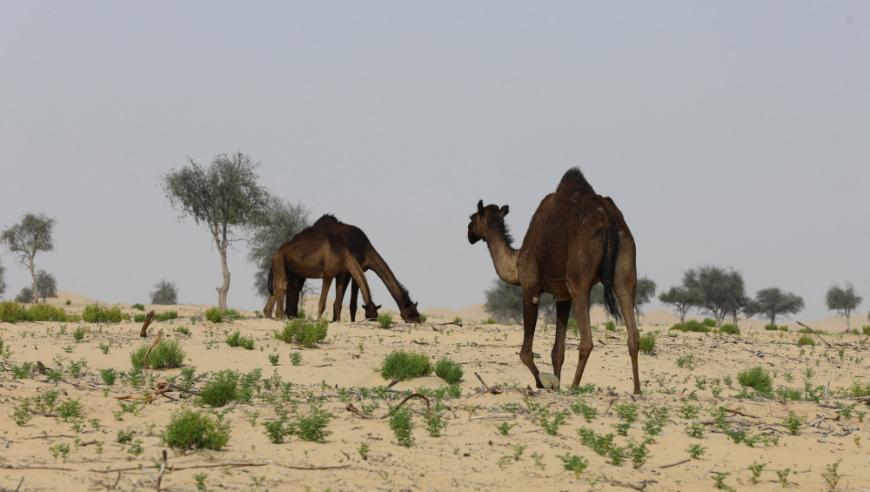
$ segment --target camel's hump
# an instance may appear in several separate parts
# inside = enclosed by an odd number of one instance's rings
[[[563,176],[557,188],[556,193],[560,195],[567,194],[572,194],[577,192],[590,193],[594,193],[594,190],[588,182],[580,169],[575,167],[568,170]]]

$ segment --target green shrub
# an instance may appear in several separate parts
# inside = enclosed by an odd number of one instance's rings
[[[460,365],[445,357],[438,361],[435,366],[435,372],[437,376],[441,378],[449,384],[455,384],[462,380],[463,374],[463,370]]]
[[[320,443],[324,442],[329,433],[326,429],[329,421],[333,416],[328,412],[313,404],[309,414],[305,416],[299,416],[293,424],[293,428],[297,436],[301,439],[307,441]]]
[[[131,362],[134,369],[142,369],[149,368],[153,369],[176,368],[182,366],[185,355],[177,341],[173,340],[162,340],[155,345],[148,356],[147,362],[144,359],[150,345],[143,345],[131,354]]]
[[[191,336],[191,330],[184,326],[178,326],[173,330],[177,333],[181,334],[185,336]]]
[[[390,418],[390,427],[394,434],[399,445],[406,447],[411,447],[414,443],[412,435],[413,424],[412,423],[412,416],[409,410],[405,406],[392,411]]]
[[[738,382],[744,387],[748,387],[752,388],[758,393],[767,396],[772,395],[772,384],[770,375],[760,366],[757,366],[739,373],[738,376]]]
[[[681,323],[674,324],[671,328],[671,330],[676,330],[684,332],[700,332],[705,333],[711,331],[711,326],[705,323],[699,322],[695,320],[688,320]]]
[[[71,420],[77,419],[81,417],[81,412],[82,408],[79,400],[67,399],[59,404],[57,407],[57,411],[58,415],[63,421],[68,422]]]
[[[410,353],[402,351],[394,351],[386,357],[382,365],[381,374],[385,379],[402,381],[418,377],[426,376],[431,373],[432,369],[429,358],[423,354]]]
[[[798,333],[805,334],[811,334],[815,332],[811,329],[806,327],[803,327],[798,330]]]
[[[614,331],[616,330],[616,326],[615,322],[611,321],[607,321],[605,324],[605,329],[608,331]]]
[[[299,318],[288,321],[281,332],[276,331],[274,337],[287,343],[296,343],[304,347],[309,348],[314,347],[316,343],[323,341],[327,337],[328,322],[324,319],[316,321],[311,321]]]
[[[241,317],[239,312],[234,309],[222,309],[215,307],[208,309],[205,313],[205,318],[214,323],[220,323],[237,319]]]
[[[201,388],[198,400],[199,403],[214,407],[221,407],[232,401],[250,402],[261,374],[258,368],[246,374],[242,374],[234,370],[224,370],[214,373],[213,378]]]
[[[229,441],[229,430],[227,426],[200,412],[187,409],[174,414],[163,435],[164,442],[171,448],[184,451],[199,449],[221,450]]]
[[[865,325],[863,326],[862,327],[862,332],[865,336],[866,335],[870,336],[870,325]]]
[[[379,315],[377,319],[378,323],[382,328],[387,329],[392,326],[393,320],[391,314],[387,313],[382,313],[384,314]]]
[[[11,323],[15,323],[19,321],[27,321],[27,308],[15,302],[9,301],[5,302],[0,302],[0,321]]]
[[[68,317],[63,309],[48,305],[49,304],[33,304],[27,311],[27,321],[55,321],[60,322],[67,321]]]
[[[783,420],[783,424],[788,430],[790,434],[795,435],[799,434],[801,428],[805,422],[804,419],[796,415],[793,411],[789,411],[788,415]]]
[[[144,314],[135,314],[132,319],[136,323],[143,323],[146,319],[146,315]]]
[[[564,470],[573,472],[578,478],[588,466],[588,461],[586,458],[576,455],[566,454],[558,457],[563,461]]]
[[[136,303],[131,306],[131,308],[137,310],[141,311],[145,311],[145,307],[144,305],[140,303]]]
[[[738,326],[731,324],[724,324],[719,329],[719,333],[722,333],[732,335],[740,335],[741,332]]]
[[[126,317],[118,306],[114,306],[110,308],[102,306],[98,304],[91,304],[86,306],[82,314],[82,319],[87,322],[96,323],[118,323],[125,319]]]
[[[110,386],[114,384],[117,378],[117,374],[115,370],[111,368],[107,369],[100,369],[100,375],[102,380],[105,384]]]
[[[656,336],[651,333],[640,335],[639,344],[640,351],[646,354],[650,354],[654,352],[656,344]]]
[[[766,324],[763,328],[767,331],[776,331],[780,328],[777,325],[773,324]]]
[[[86,334],[86,329],[82,326],[78,326],[73,332],[73,336],[76,342],[81,342],[84,338]]]
[[[716,326],[716,322],[714,319],[710,318],[706,318],[701,322],[705,325],[711,328],[715,327]]]
[[[178,315],[176,311],[166,311],[168,312],[156,313],[154,320],[160,322],[167,321],[177,319]]]
[[[798,346],[814,346],[816,345],[815,340],[811,337],[807,335],[801,335],[798,340],[797,343]]]
[[[226,337],[226,344],[232,347],[238,347],[240,346],[248,350],[253,350],[255,341],[251,338],[241,336],[239,331],[236,331]]]

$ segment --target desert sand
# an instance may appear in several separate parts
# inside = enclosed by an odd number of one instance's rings
[[[717,473],[724,487],[747,490],[828,490],[831,486],[824,476],[828,466],[839,462],[837,490],[870,490],[870,417],[867,402],[845,391],[855,385],[870,385],[869,336],[842,333],[843,320],[832,320],[814,346],[798,347],[796,332],[765,332],[756,321],[743,322],[740,336],[668,331],[673,315],[652,309],[642,319],[641,333],[657,333],[655,352],[640,355],[643,396],[631,396],[630,366],[623,329],[605,330],[601,311],[593,312],[595,349],[583,380],[587,392],[573,395],[568,386],[577,362],[577,336],[570,331],[561,391],[532,389],[533,379],[517,357],[523,330],[517,325],[481,324],[486,314],[479,305],[458,311],[431,309],[425,324],[409,325],[398,321],[388,330],[374,322],[330,323],[326,341],[307,350],[272,337],[284,322],[256,318],[250,311],[243,319],[217,324],[200,319],[207,306],[178,306],[145,306],[158,311],[177,310],[179,319],[152,324],[147,340],[139,338],[139,323],[0,323],[0,336],[11,351],[0,364],[0,489],[17,490],[156,490],[164,446],[161,435],[174,412],[190,407],[220,414],[232,431],[224,451],[168,452],[159,490],[196,490],[196,475],[208,490],[713,490]],[[263,426],[277,415],[264,390],[249,403],[235,403],[213,410],[196,404],[195,393],[213,370],[230,369],[246,372],[260,368],[264,380],[275,375],[292,384],[286,407],[306,413],[313,398],[332,414],[325,443],[306,442],[292,435],[278,445],[269,441]],[[435,361],[446,356],[463,365],[461,395],[443,399],[445,427],[438,438],[427,433],[424,400],[414,398],[404,405],[413,411],[413,447],[399,446],[385,415],[408,391],[441,389],[446,383],[434,375],[401,382],[384,391],[366,391],[391,384],[378,373],[382,360],[393,350],[419,351]],[[186,352],[185,364],[200,376],[190,393],[175,390],[147,401],[154,389],[133,387],[121,378],[111,387],[102,382],[99,369],[131,370],[130,351],[153,340],[161,330],[164,338],[177,340]],[[787,401],[742,395],[737,373],[757,365],[770,372],[774,387],[822,386],[820,401]],[[24,399],[57,389],[61,400],[76,399],[82,404],[82,423],[77,426],[45,411],[19,426],[12,417]],[[626,449],[649,438],[646,456],[636,468],[630,455],[619,465],[580,442],[580,428],[591,429],[598,435],[613,433],[612,444]],[[58,383],[41,374],[16,380],[10,368],[29,362],[59,369],[81,359],[88,363],[77,377],[66,372]],[[540,323],[535,343],[538,367],[549,372],[554,328]],[[52,302],[78,313],[91,299],[63,293]],[[253,351],[226,345],[226,334],[237,330],[256,341]],[[619,436],[615,426],[623,422],[616,411],[635,404],[638,418]],[[566,470],[561,457],[582,456],[589,464],[581,474]],[[155,384],[179,374],[180,369],[145,371]],[[649,414],[667,409],[659,432],[650,431]],[[551,420],[561,411],[565,421],[549,435],[541,421]],[[803,421],[794,435],[783,420],[792,412]],[[744,433],[752,443],[737,442],[722,430],[723,422],[732,434]],[[118,431],[133,431],[132,442],[118,443]],[[140,402],[132,413],[121,413],[121,403]],[[88,332],[78,343],[71,332],[80,325]],[[764,464],[755,484],[749,466]],[[302,353],[300,365],[291,365],[290,352]],[[694,424],[704,435],[692,438],[686,431]],[[703,448],[697,459],[689,458],[692,444]],[[368,412],[368,419],[348,410],[348,406]],[[277,367],[267,359],[271,353],[280,354]],[[190,329],[189,336],[174,331],[179,325]],[[125,313],[141,313],[123,304]],[[485,391],[477,373],[493,392]],[[716,408],[726,409],[718,420]]]

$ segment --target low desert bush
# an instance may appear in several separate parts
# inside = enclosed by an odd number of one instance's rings
[[[705,325],[711,328],[715,327],[716,326],[716,322],[714,319],[710,318],[706,318],[701,322]]]
[[[402,351],[394,351],[384,359],[381,369],[381,374],[385,379],[402,381],[418,377],[426,376],[431,373],[432,367],[429,359],[425,354],[410,353]]]
[[[391,412],[390,421],[389,425],[394,434],[399,445],[406,447],[411,447],[414,442],[412,435],[413,424],[411,412],[406,407],[401,407]]]
[[[220,323],[233,320],[240,318],[240,313],[234,309],[222,309],[215,307],[208,309],[205,313],[205,319],[214,323]]]
[[[463,370],[461,366],[448,358],[444,357],[437,362],[435,366],[435,374],[449,384],[455,384],[462,380],[463,374]]]
[[[866,335],[870,336],[870,325],[865,325],[863,326],[862,327],[862,332],[865,336]]]
[[[226,344],[232,347],[242,347],[248,350],[252,350],[254,347],[254,339],[246,337],[242,337],[239,331],[236,331],[227,336],[226,340]]]
[[[326,428],[330,420],[333,416],[327,411],[313,404],[308,415],[299,416],[292,425],[295,434],[301,439],[306,441],[322,443],[329,434]]]
[[[214,373],[211,380],[204,385],[200,390],[198,402],[213,407],[221,407],[232,401],[249,402],[257,388],[257,383],[262,375],[258,368],[246,374],[242,374],[234,370],[224,370]]]
[[[383,328],[387,329],[391,327],[393,323],[393,319],[391,314],[387,313],[383,313],[378,316],[377,320],[379,325]]]
[[[648,333],[640,336],[639,343],[639,347],[641,352],[647,354],[651,354],[655,351],[656,341],[656,337],[653,333]]]
[[[109,307],[105,307],[98,304],[91,304],[86,306],[82,314],[82,318],[85,322],[98,323],[118,323],[125,319],[129,319],[129,316],[125,315],[118,306]]]
[[[681,323],[674,324],[671,328],[671,330],[676,330],[684,332],[700,332],[705,333],[711,331],[711,326],[705,323],[699,322],[695,320],[688,320]]]
[[[313,321],[297,318],[287,322],[282,331],[278,332],[276,331],[274,337],[287,343],[295,343],[307,348],[314,347],[318,342],[322,342],[327,337],[328,323],[326,320]]]
[[[70,321],[75,318],[67,314],[63,309],[45,304],[34,304],[28,308],[18,303],[10,301],[0,302],[0,321],[10,323],[16,323],[22,321]]]
[[[753,388],[758,393],[762,395],[768,396],[772,394],[772,384],[770,375],[760,366],[757,366],[739,373],[738,376],[738,381],[741,386]]]
[[[805,334],[800,336],[797,342],[798,347],[799,346],[814,346],[816,345],[815,341],[812,337]]]
[[[27,321],[27,308],[15,302],[7,301],[0,303],[0,321],[10,323],[15,323],[19,321]]]
[[[131,306],[131,308],[137,310],[141,311],[145,311],[145,307],[144,305],[140,303],[136,303]]]
[[[740,335],[740,329],[738,326],[731,324],[724,324],[719,329],[719,333],[722,333],[732,335]]]
[[[229,430],[227,426],[201,412],[188,409],[174,414],[163,435],[164,442],[171,448],[184,451],[203,449],[219,450],[227,445],[229,438]]]
[[[134,369],[140,369],[149,368],[153,369],[176,368],[182,366],[185,355],[178,342],[171,340],[161,340],[148,352],[150,345],[143,345],[131,354],[131,362]],[[146,353],[148,353],[148,361],[145,360]]]
[[[166,321],[177,319],[178,317],[177,311],[168,311],[164,312],[155,314],[155,321],[161,322]]]

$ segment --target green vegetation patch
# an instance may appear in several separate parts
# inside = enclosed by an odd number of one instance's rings
[[[229,440],[229,429],[227,425],[216,420],[201,412],[188,409],[174,414],[163,435],[164,442],[171,448],[184,451],[204,449],[219,450],[225,447]]]
[[[328,329],[328,323],[325,319],[316,321],[312,321],[299,318],[290,320],[286,323],[282,331],[275,331],[275,338],[283,341],[287,343],[295,343],[307,348],[314,347],[317,343],[321,342],[326,338]]]
[[[161,340],[148,352],[150,345],[143,345],[131,354],[131,362],[134,369],[140,369],[149,368],[153,369],[176,368],[182,366],[185,356],[185,354],[176,340]],[[147,362],[145,359],[147,353]]]
[[[401,351],[394,351],[385,358],[381,368],[381,374],[385,379],[402,381],[418,377],[426,376],[432,372],[432,366],[428,357],[424,354],[412,353]]]

